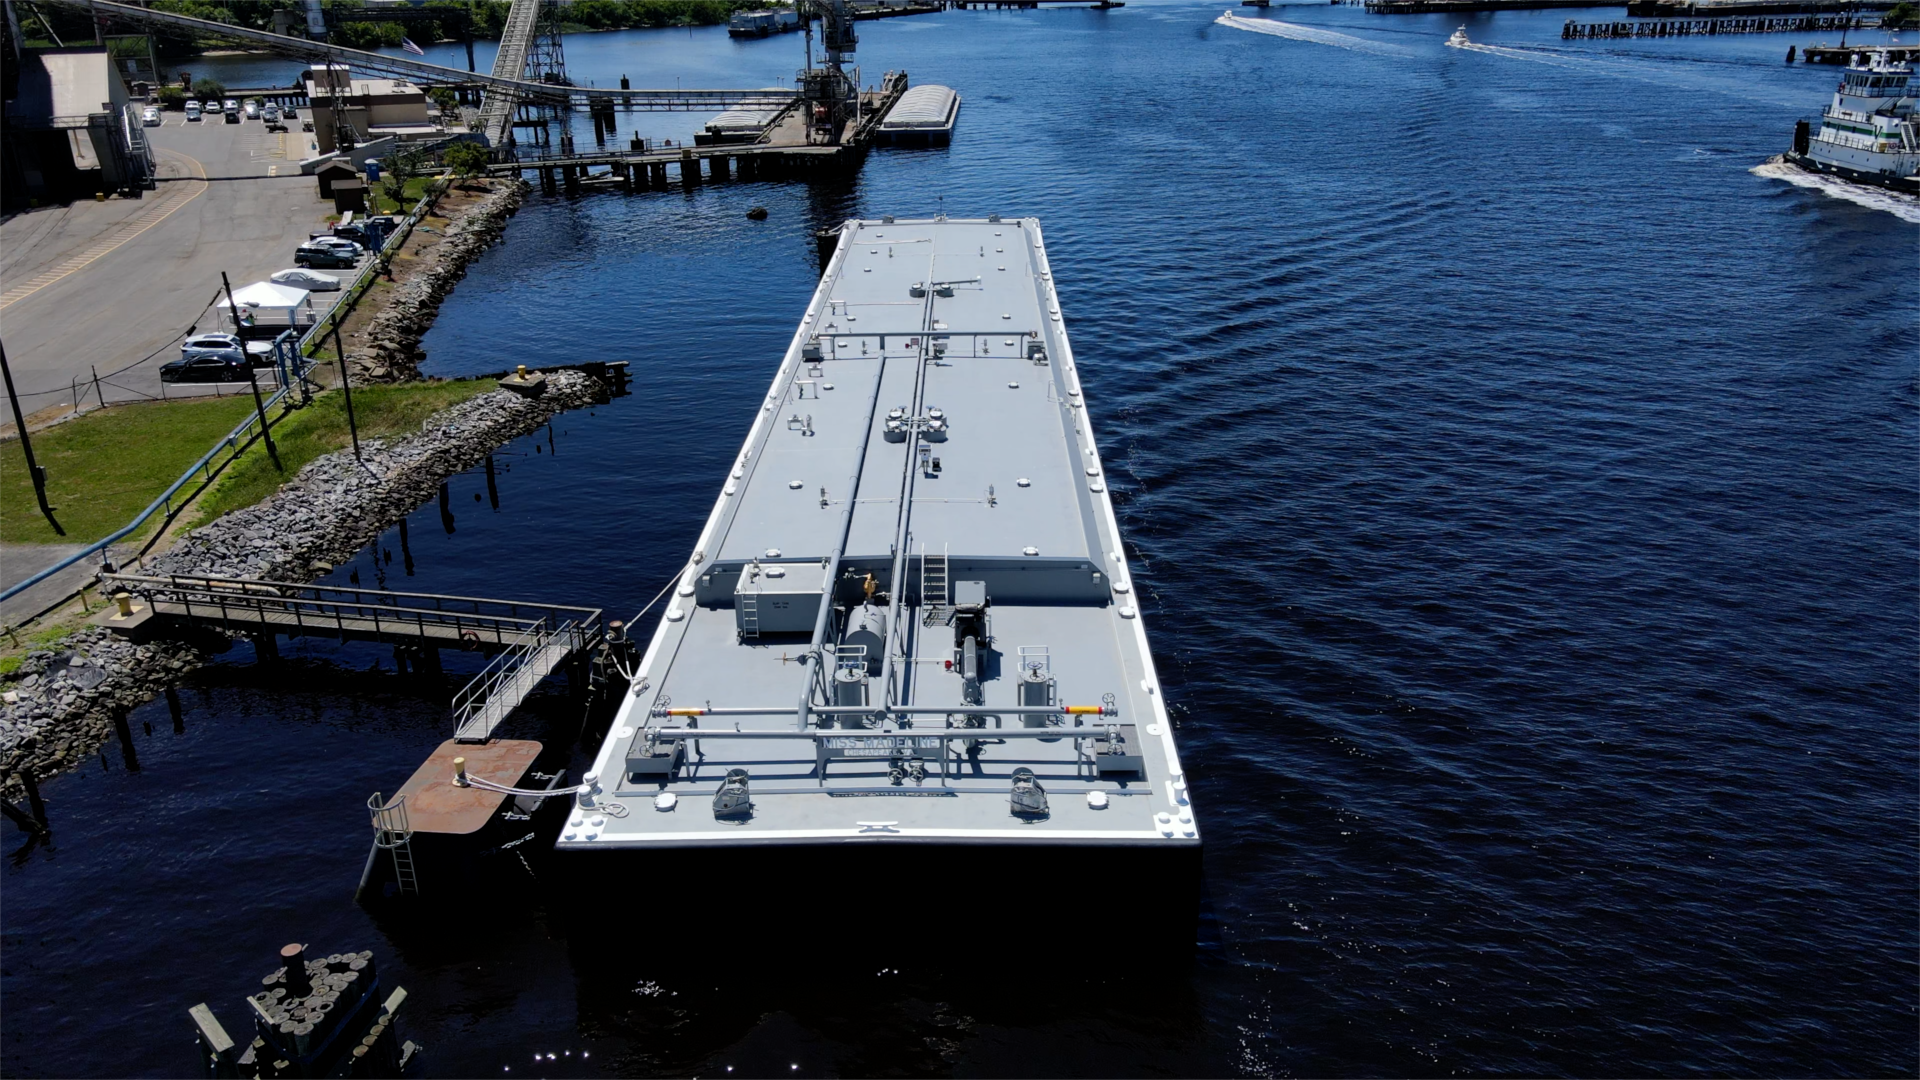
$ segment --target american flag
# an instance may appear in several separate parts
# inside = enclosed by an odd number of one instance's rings
[[[405,51],[422,56],[426,55],[424,50],[408,38],[404,37],[401,44]]]

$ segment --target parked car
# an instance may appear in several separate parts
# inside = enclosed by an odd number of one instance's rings
[[[224,112],[238,114],[240,110],[239,102],[235,99],[225,99],[222,106]]]
[[[339,279],[307,269],[286,269],[272,274],[269,279],[272,283],[313,291],[335,291],[342,287]]]
[[[202,110],[199,102],[195,101],[187,101],[185,105],[186,120],[190,122],[199,122],[202,118]]]
[[[160,377],[163,382],[237,382],[248,380],[250,368],[245,358],[239,354],[209,354],[187,359],[172,361],[160,366]]]
[[[345,239],[364,249],[371,247],[370,239],[366,230],[363,226],[357,223],[336,225],[333,229],[331,234],[334,239]]]
[[[160,126],[162,122],[160,108],[149,106],[142,110],[142,126]]]
[[[269,122],[275,122],[281,120],[281,113],[279,107],[273,104],[267,104],[262,111],[262,115],[263,119]]]
[[[316,267],[339,268],[353,268],[357,261],[356,255],[344,248],[321,244],[307,244],[299,247],[295,252],[294,261],[297,267],[305,268]]]
[[[224,122],[231,124],[236,124],[241,122],[241,115],[237,112],[224,112]]]
[[[290,105],[282,108],[281,111],[282,117],[287,120],[298,119],[298,114],[295,107]]]
[[[220,333],[197,334],[184,341],[181,347],[182,359],[192,359],[207,355],[225,355],[239,362],[244,352],[244,345],[240,338],[232,334]]]
[[[345,236],[326,233],[310,235],[308,245],[324,245],[344,250],[353,257],[357,258],[366,253],[365,246]]]
[[[222,110],[219,101],[212,99],[208,99],[202,103],[203,112],[207,114],[219,114]]]
[[[259,101],[250,98],[243,106],[244,115],[246,119],[255,119],[259,118],[261,111]]]

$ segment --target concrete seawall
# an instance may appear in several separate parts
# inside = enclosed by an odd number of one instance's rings
[[[531,399],[503,390],[484,394],[430,417],[418,433],[395,441],[365,441],[363,463],[346,450],[313,460],[266,501],[229,513],[191,533],[167,552],[147,562],[141,572],[310,581],[349,558],[435,494],[441,481],[478,463],[505,442],[539,428],[559,412],[593,403],[604,395],[597,381],[576,372],[550,373],[546,394]],[[206,661],[203,653],[172,641],[133,646],[99,627],[87,627],[63,641],[59,649],[31,653],[0,709],[0,768],[9,798],[18,798],[17,768],[43,777],[93,757],[113,731],[116,717],[152,698]]]

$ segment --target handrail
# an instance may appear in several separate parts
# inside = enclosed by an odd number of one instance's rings
[[[533,625],[498,655],[456,695],[453,705],[456,726],[454,738],[462,740],[482,739],[491,734],[491,730],[475,732],[469,730],[485,712],[501,688],[517,677],[530,659],[539,651],[549,646],[557,638],[568,637],[570,650],[579,645],[575,623],[568,622],[550,630],[544,621]]]
[[[278,404],[305,378],[305,371],[299,371],[293,381],[265,400],[261,409],[247,415],[245,419],[189,468],[128,524],[107,537],[90,545],[49,567],[0,592],[0,602],[10,598],[116,543],[137,529],[164,507],[170,519],[177,511],[171,505],[171,499],[225,448],[233,448],[235,458],[247,447],[239,445],[241,438],[260,421],[266,410]],[[211,482],[216,473],[209,470],[206,481]],[[251,446],[251,436],[246,445]]]
[[[372,606],[400,607],[400,600],[431,601],[438,605],[450,600],[475,606],[470,614],[484,618],[532,620],[517,613],[524,611],[541,613],[566,612],[581,616],[580,621],[597,621],[602,609],[579,606],[446,594],[431,594],[233,577],[170,574],[163,577],[118,573],[102,576],[118,583],[143,587],[256,596],[269,600],[284,602],[302,592],[314,594],[312,602]],[[489,616],[481,609],[482,605],[507,608],[510,614]],[[322,593],[334,595],[340,599],[319,600]]]

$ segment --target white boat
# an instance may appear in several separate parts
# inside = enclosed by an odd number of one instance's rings
[[[1467,36],[1464,25],[1454,31],[1444,44],[1449,47],[1464,47],[1471,44]]]
[[[1916,128],[1912,64],[1891,59],[1885,50],[1868,50],[1848,66],[1830,104],[1823,110],[1818,131],[1812,131],[1807,120],[1797,122],[1793,149],[1784,159],[1806,170],[1907,193],[1920,194],[1920,134]]]

